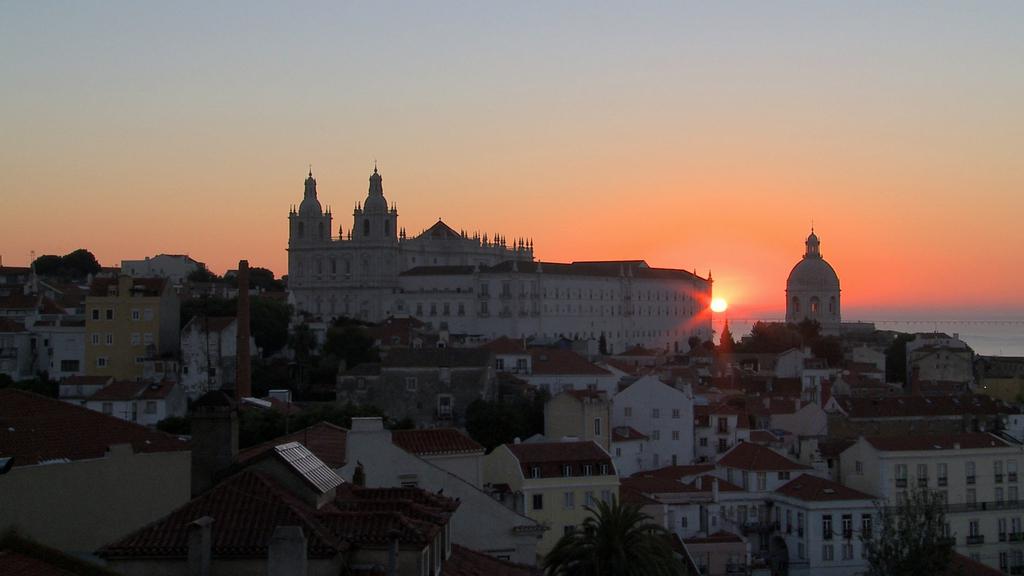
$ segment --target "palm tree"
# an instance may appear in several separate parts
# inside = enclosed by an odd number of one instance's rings
[[[546,557],[544,563],[545,573],[549,576],[680,576],[686,573],[682,562],[676,558],[669,544],[669,534],[663,527],[650,522],[651,517],[641,512],[638,506],[621,504],[613,499],[611,504],[601,501],[595,507],[587,506],[586,510],[591,514],[583,523],[582,528],[564,535]]]

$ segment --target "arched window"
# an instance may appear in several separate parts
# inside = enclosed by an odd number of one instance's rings
[[[386,218],[384,221],[384,236],[386,237],[390,234],[389,229],[389,222]]]
[[[318,225],[318,237],[319,239],[323,239],[324,235],[324,227],[323,222],[319,222]]]
[[[299,221],[297,229],[298,238],[302,239],[304,236],[304,222]]]
[[[812,297],[810,301],[810,314],[818,314],[820,310],[820,305],[818,297]]]
[[[351,259],[347,258],[345,258],[344,263],[344,273],[347,274],[351,274]]]
[[[793,313],[797,314],[800,313],[800,301],[798,297],[794,296],[792,299],[792,309]]]
[[[364,219],[363,228],[363,236],[365,237],[369,237],[371,228],[369,219]]]

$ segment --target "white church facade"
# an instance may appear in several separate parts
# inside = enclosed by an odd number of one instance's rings
[[[441,220],[417,236],[408,237],[398,223],[397,207],[388,204],[383,195],[382,178],[375,167],[366,200],[354,209],[352,228],[332,236],[332,213],[321,208],[312,174],[306,179],[304,201],[289,213],[289,293],[296,310],[321,318],[347,316],[377,322],[391,316],[412,316],[451,333],[493,338],[498,336],[572,339],[605,337],[612,353],[637,345],[673,351],[686,351],[689,337],[711,339],[711,280],[683,270],[652,268],[642,260],[559,263],[535,261],[532,241],[518,239],[509,244],[503,236],[490,237],[456,231]]]

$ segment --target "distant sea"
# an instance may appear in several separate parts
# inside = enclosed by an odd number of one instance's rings
[[[924,332],[941,332],[952,335],[956,334],[979,354],[1005,356],[1024,356],[1024,315],[1016,315],[1000,318],[994,318],[988,315],[974,319],[957,318],[943,319],[937,314],[934,319],[916,318],[900,318],[888,313],[883,320],[872,320],[868,317],[843,319],[848,322],[873,322],[877,330],[890,330],[909,333]],[[729,318],[730,330],[737,340],[743,335],[749,334],[751,328],[756,320]],[[716,341],[721,332],[724,318],[717,316],[714,320],[714,328],[716,332]],[[780,318],[765,318],[765,321],[780,321]]]

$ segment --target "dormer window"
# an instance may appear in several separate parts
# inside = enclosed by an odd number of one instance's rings
[[[593,474],[593,465],[589,464],[587,464],[583,466],[583,475],[586,476],[592,476]]]
[[[572,466],[568,464],[564,465],[563,464],[562,471],[563,477],[571,477],[572,475]]]
[[[540,468],[537,466],[532,466],[531,469],[531,478],[535,479],[540,478]]]

